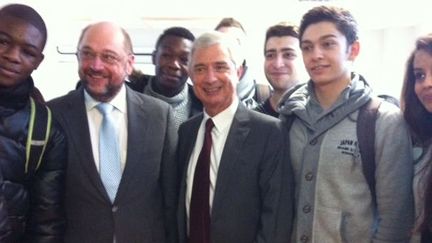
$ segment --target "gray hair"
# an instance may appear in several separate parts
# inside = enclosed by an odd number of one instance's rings
[[[193,68],[192,67],[194,60],[192,58],[197,49],[207,48],[213,45],[219,45],[227,50],[230,56],[231,61],[233,62],[236,68],[241,66],[244,59],[242,49],[238,41],[231,35],[217,31],[210,31],[204,33],[197,38],[194,42],[190,53],[190,57],[189,68]]]

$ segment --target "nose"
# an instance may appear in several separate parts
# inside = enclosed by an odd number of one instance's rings
[[[314,47],[311,52],[311,56],[314,60],[317,59],[322,59],[323,55],[323,54],[322,50],[318,47]]]
[[[14,62],[18,62],[19,60],[20,52],[19,47],[15,46],[10,46],[3,51],[3,56],[7,59]]]
[[[282,67],[283,65],[284,67],[284,60],[282,56],[283,55],[277,55],[277,56],[274,61],[274,66],[278,68]]]
[[[422,83],[423,87],[431,88],[432,86],[432,73],[427,73],[425,79]]]
[[[96,55],[93,59],[90,60],[91,65],[90,65],[92,69],[97,70],[103,69],[103,68],[105,64],[100,57],[101,56]]]
[[[208,82],[212,82],[216,80],[217,80],[216,75],[216,73],[214,69],[213,68],[209,68],[206,73],[205,81],[206,80]]]
[[[179,69],[181,68],[180,61],[178,58],[174,58],[171,63],[171,67],[176,68],[174,69]]]

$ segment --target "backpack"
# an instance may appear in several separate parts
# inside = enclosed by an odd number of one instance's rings
[[[372,198],[372,203],[376,206],[375,176],[375,170],[376,166],[375,161],[375,126],[377,117],[378,109],[382,102],[380,98],[373,97],[365,104],[359,109],[358,117],[357,122],[357,131],[358,144],[362,161],[362,167],[363,173],[370,189]]]
[[[41,163],[44,152],[48,142],[49,136],[51,129],[52,121],[52,117],[50,109],[45,105],[38,103],[37,104],[31,96],[30,101],[31,106],[30,113],[30,118],[28,131],[28,135],[26,145],[26,155],[25,170],[25,174],[28,179],[32,178],[34,174],[39,167]]]
[[[271,86],[266,84],[256,83],[255,86],[256,91],[255,98],[256,102],[259,104],[264,102],[271,96],[272,92],[272,90]]]

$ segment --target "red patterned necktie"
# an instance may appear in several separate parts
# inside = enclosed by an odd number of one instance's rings
[[[210,166],[210,158],[212,143],[211,131],[214,126],[213,120],[207,119],[205,126],[205,134],[203,146],[199,155],[196,166],[194,176],[190,206],[189,229],[189,243],[210,243],[210,213],[209,196],[210,180],[209,176]]]

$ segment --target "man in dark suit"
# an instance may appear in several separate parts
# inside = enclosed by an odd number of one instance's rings
[[[226,34],[214,31],[205,33],[195,40],[191,53],[189,71],[195,93],[204,105],[204,113],[181,124],[179,131],[178,161],[183,171],[179,200],[178,217],[179,243],[243,243],[266,242],[270,243],[289,242],[291,230],[294,192],[292,169],[287,159],[285,140],[282,134],[282,127],[278,119],[249,110],[240,102],[236,94],[236,86],[238,82],[242,62],[237,41]]]
[[[170,106],[162,101],[134,92],[123,83],[132,70],[134,59],[130,37],[121,27],[109,22],[102,22],[88,25],[83,31],[79,40],[77,54],[79,65],[79,74],[83,86],[64,96],[49,102],[54,114],[59,120],[67,134],[69,150],[65,201],[66,207],[67,227],[65,243],[108,243],[155,242],[160,243],[173,242],[177,234],[172,232],[176,230],[175,210],[177,203],[177,169],[174,158],[177,137]],[[108,106],[113,110],[107,115],[103,114],[101,106]],[[107,150],[105,146],[113,141],[118,142]],[[108,119],[112,129],[103,129]],[[105,135],[116,130],[116,135]],[[102,139],[102,134],[110,139]]]

